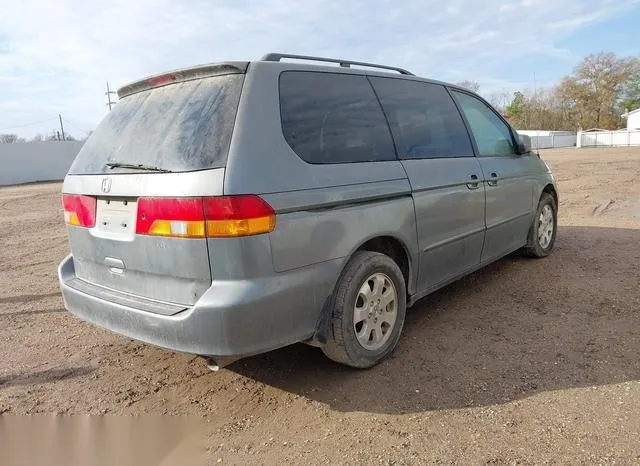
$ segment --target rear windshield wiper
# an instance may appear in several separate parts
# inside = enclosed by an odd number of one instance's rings
[[[136,169],[139,170],[148,171],[168,173],[171,173],[171,170],[164,169],[156,166],[141,164],[135,164],[119,162],[110,162],[105,165],[111,169],[118,168]]]

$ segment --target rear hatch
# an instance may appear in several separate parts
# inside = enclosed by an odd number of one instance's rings
[[[182,70],[149,78],[124,87],[119,92],[120,100],[88,139],[72,165],[63,187],[63,203],[77,278],[87,283],[123,294],[183,305],[193,305],[212,283],[207,244],[206,209],[215,214],[211,201],[222,195],[224,170],[247,64],[229,63]]]

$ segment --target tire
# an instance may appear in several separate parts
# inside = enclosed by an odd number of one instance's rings
[[[555,242],[557,229],[557,208],[555,200],[550,194],[545,192],[541,196],[530,231],[527,246],[523,249],[524,255],[535,258],[542,258],[548,256],[552,251]],[[548,220],[548,209],[550,209],[552,224],[550,226],[543,220],[545,216]],[[541,228],[546,229],[546,234],[541,234]]]
[[[355,368],[367,368],[372,367],[391,354],[397,345],[404,323],[406,311],[406,289],[405,280],[399,267],[391,258],[383,254],[367,251],[359,251],[350,260],[342,273],[328,307],[331,332],[323,348],[325,355],[334,361]],[[396,293],[393,299],[390,293]]]

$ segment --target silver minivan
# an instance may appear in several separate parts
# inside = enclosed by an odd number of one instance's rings
[[[415,76],[404,69],[350,61],[269,53],[259,61],[217,63],[156,75],[120,88],[119,101],[86,142],[63,181],[63,203],[71,253],[59,266],[59,280],[66,308],[80,318],[126,336],[161,347],[208,357],[212,366],[302,341],[319,347],[334,361],[358,368],[372,367],[392,352],[400,337],[407,308],[424,296],[516,250],[537,258],[549,255],[554,245],[557,223],[557,190],[548,166],[485,100],[463,88]]]

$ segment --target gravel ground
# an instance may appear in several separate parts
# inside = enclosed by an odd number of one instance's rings
[[[426,464],[640,464],[640,319],[640,148],[622,149],[545,150],[542,155],[553,168],[560,186],[560,226],[554,254],[542,261],[510,256],[422,300],[409,313],[402,340],[392,358],[368,371],[353,371],[327,361],[318,349],[297,345],[237,362],[215,374],[208,371],[201,359],[138,344],[82,322],[64,311],[56,279],[56,266],[68,251],[59,198],[60,184],[52,183],[0,188],[0,411],[5,419],[23,413],[92,414],[182,414],[207,422],[199,441],[210,464]]]

